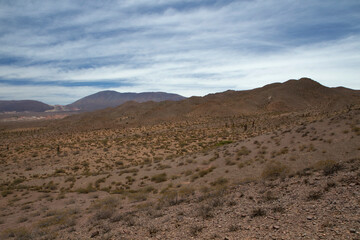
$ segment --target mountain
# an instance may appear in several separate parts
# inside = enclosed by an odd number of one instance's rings
[[[360,104],[360,91],[343,88],[344,87],[332,88],[326,87],[311,79],[307,78],[302,78],[298,80],[290,80],[283,83],[276,83],[267,85],[263,87],[251,90],[241,91],[234,91],[230,90],[222,93],[210,94],[204,97],[193,97],[179,101],[148,102],[142,103],[131,101],[125,103],[117,107],[98,111],[86,114],[81,114],[64,119],[67,125],[80,125],[86,128],[86,124],[90,124],[89,127],[102,127],[108,125],[117,125],[133,123],[141,124],[146,123],[154,123],[168,121],[184,120],[192,118],[205,117],[218,117],[267,113],[283,113],[315,110],[320,111],[332,111],[345,108],[353,104]]]
[[[151,101],[158,102],[167,100],[176,101],[186,99],[180,95],[161,92],[154,92],[132,93],[121,93],[114,91],[102,91],[97,93],[96,93],[83,98],[73,103],[66,106],[67,108],[74,109],[78,109],[84,111],[91,111],[111,107],[115,107],[124,103],[128,101],[143,102]]]
[[[45,111],[53,109],[53,107],[39,101],[29,100],[21,100],[17,101],[0,101],[0,112],[23,112],[27,111],[32,112],[45,112]]]

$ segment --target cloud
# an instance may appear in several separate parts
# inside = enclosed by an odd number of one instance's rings
[[[57,2],[31,1],[1,1],[0,7],[0,70],[1,98],[15,99],[24,96],[34,99],[42,99],[46,102],[56,103],[76,100],[82,94],[87,95],[100,90],[111,89],[122,91],[160,91],[175,92],[186,96],[199,95],[230,89],[249,89],[273,82],[306,76],[311,77],[325,85],[332,86],[342,85],[359,89],[359,81],[355,77],[360,75],[359,64],[360,49],[359,45],[360,5],[357,1],[338,2],[333,0],[325,1],[219,1],[215,0],[191,1],[170,0],[148,1],[63,1]],[[49,87],[57,91],[40,91],[39,86]]]

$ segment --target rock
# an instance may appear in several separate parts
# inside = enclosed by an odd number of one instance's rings
[[[91,238],[93,238],[99,235],[99,231],[96,231],[91,234]]]
[[[356,233],[356,230],[354,229],[350,229],[350,231],[349,229],[350,233]]]
[[[313,216],[309,216],[311,215],[307,216],[307,220],[313,220]]]
[[[280,227],[281,226],[275,225],[274,224],[273,229],[278,230]]]

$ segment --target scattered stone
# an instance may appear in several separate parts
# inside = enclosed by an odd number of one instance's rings
[[[350,233],[356,233],[356,230],[354,229],[350,229],[350,231],[349,229]]]
[[[313,220],[313,216],[309,216],[311,215],[307,216],[307,220]]]
[[[274,224],[273,229],[278,230],[280,227],[281,226],[275,225]]]
[[[93,238],[99,235],[99,231],[96,231],[91,234],[91,238]]]

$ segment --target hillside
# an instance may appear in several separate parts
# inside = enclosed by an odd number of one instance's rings
[[[24,122],[0,123],[0,239],[229,239],[360,239],[359,207],[360,191],[360,114],[359,91],[342,88],[327,88],[309,79],[300,79],[269,85],[249,91],[230,91],[173,102],[129,102],[114,108],[74,115],[61,120],[46,120],[29,123]]]
[[[130,124],[152,124],[167,121],[175,121],[203,117],[218,117],[273,113],[273,114],[305,111],[333,111],[347,107],[351,105],[360,103],[360,91],[343,88],[328,88],[308,78],[304,78],[297,80],[292,80],[282,83],[276,83],[252,90],[242,91],[228,91],[214,94],[210,94],[204,97],[193,97],[179,101],[150,102],[142,103],[131,101],[114,108],[107,109],[87,114],[82,114],[65,119],[63,123],[69,126],[75,126],[95,128],[118,126]]]
[[[22,129],[2,132],[0,184],[1,195],[0,200],[0,239],[223,239],[357,239],[360,235],[359,209],[360,175],[359,141],[360,133],[360,108],[356,107],[337,112],[328,112],[323,114],[295,115],[288,121],[259,132],[258,127],[270,127],[265,124],[244,130],[241,125],[224,123],[225,118],[208,122],[168,123],[154,126],[113,130],[104,129],[85,133],[75,132],[68,134],[52,134],[44,129]]]
[[[27,111],[34,112],[45,112],[45,111],[53,109],[53,107],[44,103],[38,101],[30,100],[9,101],[8,101],[0,100],[0,112],[23,112]]]
[[[78,109],[82,111],[91,111],[111,107],[115,107],[124,103],[128,101],[143,102],[151,101],[158,102],[167,100],[176,101],[186,99],[180,95],[161,92],[154,92],[132,93],[121,93],[114,91],[103,91],[85,97],[80,99],[73,103],[66,106],[67,108],[72,109]]]

